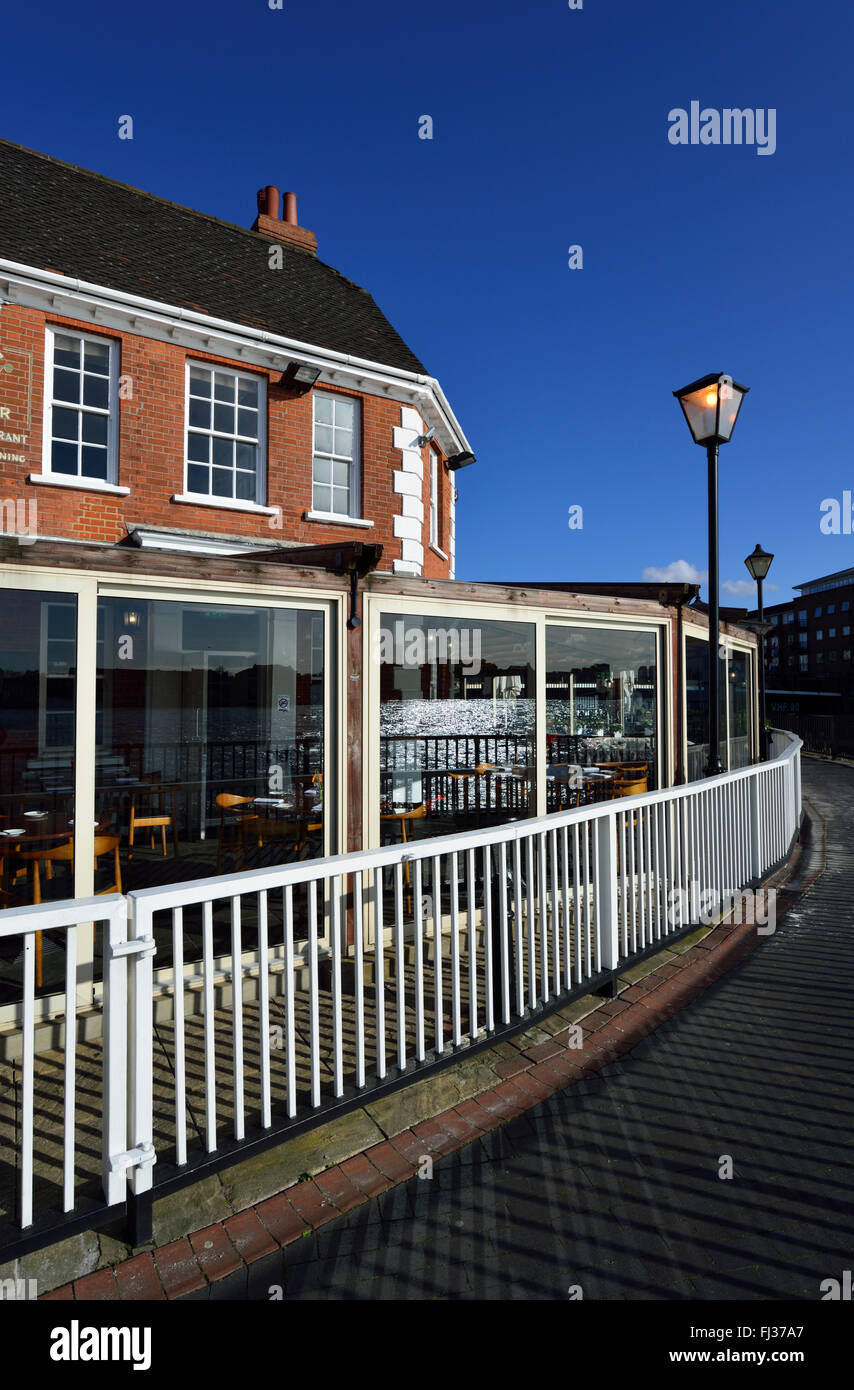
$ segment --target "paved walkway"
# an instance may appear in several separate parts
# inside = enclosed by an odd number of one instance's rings
[[[804,792],[827,831],[826,870],[755,953],[620,1059],[435,1165],[432,1179],[414,1179],[390,1190],[249,1270],[249,1298],[268,1298],[270,1284],[282,1283],[284,1299],[567,1299],[576,1285],[587,1299],[819,1299],[819,1283],[852,1266],[854,1234],[854,769],[803,760]],[[732,1179],[718,1176],[727,1155],[732,1159]]]

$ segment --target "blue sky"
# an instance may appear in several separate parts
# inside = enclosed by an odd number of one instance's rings
[[[706,570],[705,455],[692,442],[671,391],[708,371],[724,371],[751,386],[732,443],[721,450],[721,601],[749,603],[726,584],[747,579],[742,559],[759,541],[776,555],[768,601],[784,600],[795,583],[854,564],[854,537],[821,534],[819,503],[854,487],[849,417],[852,386],[851,8],[773,0],[715,9],[686,0],[584,0],[580,11],[559,0],[523,5],[494,1],[297,5],[271,11],[267,0],[148,1],[145,6],[49,3],[5,13],[1,132],[6,137],[244,225],[253,221],[257,188],[269,182],[298,192],[300,221],[317,233],[321,257],[367,288],[446,391],[479,460],[459,475],[458,574],[464,578],[637,579],[681,561]],[[673,146],[668,141],[668,112],[697,100],[707,108],[775,108],[778,146],[770,157],[749,146]],[[134,116],[134,141],[118,140],[118,117]],[[583,246],[583,270],[568,269],[569,245]],[[433,117],[433,141],[418,139],[418,117]],[[583,506],[583,530],[567,526],[571,505]]]

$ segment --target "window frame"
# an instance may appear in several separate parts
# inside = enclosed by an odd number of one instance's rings
[[[341,392],[313,390],[312,397],[311,508],[309,516],[314,519],[320,519],[345,524],[349,521],[362,521],[362,515],[362,401],[360,397]],[[318,424],[323,426],[325,422],[318,422],[316,415],[317,402],[321,397],[349,402],[354,408],[353,430],[353,455],[351,459],[322,451],[318,455],[316,440]],[[347,462],[349,470],[349,508],[347,512],[338,513],[317,507],[315,500],[315,488],[319,486],[334,489],[334,483],[318,483],[315,478],[314,465],[318,456],[333,462]],[[324,426],[334,429],[334,409],[333,405],[333,426]]]
[[[74,327],[56,323],[45,323],[44,387],[42,455],[42,479],[61,485],[97,489],[115,489],[118,485],[119,388],[121,340],[106,334],[91,333]],[[100,408],[54,400],[54,388],[56,345],[57,334],[107,346],[109,355],[108,394],[108,406],[106,410]],[[53,413],[55,407],[74,410],[79,414],[91,414],[105,416],[107,420],[107,478],[103,479],[87,475],[79,471],[75,475],[54,470],[52,465]],[[78,439],[78,470],[82,466],[81,441]]]
[[[244,371],[234,366],[187,357],[185,363],[184,443],[183,492],[180,500],[234,509],[251,509],[267,506],[267,417],[268,401],[267,390],[268,380],[264,374]],[[213,429],[213,417],[210,431],[192,427],[192,432],[210,438],[228,438],[235,442],[255,443],[257,448],[257,460],[254,497],[247,499],[230,496],[220,496],[210,491],[203,493],[192,492],[189,488],[189,468],[191,463],[201,467],[205,465],[189,459],[190,416],[190,382],[192,368],[229,374],[238,380],[250,380],[258,386],[258,440],[238,434],[226,435]],[[213,467],[213,453],[211,448],[210,462],[207,466],[210,473]],[[235,488],[237,468],[231,467]],[[212,380],[212,404],[214,384]],[[234,410],[240,409],[236,402]]]
[[[439,504],[439,458],[438,453],[432,446],[429,450],[430,488],[429,543],[435,549],[440,549]]]

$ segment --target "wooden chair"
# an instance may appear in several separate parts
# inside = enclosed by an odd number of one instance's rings
[[[71,837],[60,845],[45,849],[20,852],[20,861],[33,864],[33,905],[42,903],[40,865],[44,864],[47,876],[51,876],[53,864],[59,862],[74,863],[74,839]],[[113,883],[95,891],[97,896],[122,891],[121,873],[119,853],[120,834],[95,835],[94,842],[94,866],[97,873],[99,859],[107,854],[113,854]],[[42,933],[37,931],[35,964],[36,986],[42,987]]]
[[[217,859],[217,872],[221,874],[226,825],[231,824],[237,826],[237,858],[241,863],[243,856],[243,824],[259,821],[258,813],[245,812],[239,815],[235,814],[236,807],[249,805],[255,799],[250,796],[244,796],[223,792],[216,796],[215,803],[220,810],[220,822]],[[263,847],[263,839],[258,836],[258,848]],[[232,819],[227,822],[228,811],[232,811]]]
[[[619,798],[644,794],[648,789],[648,782],[646,776],[645,778],[634,780],[623,780],[618,782],[615,791],[615,798]]]
[[[298,835],[295,845],[298,856],[301,860],[305,860],[308,853],[308,835],[323,830],[323,821],[305,824],[298,828],[302,833]]]
[[[288,841],[299,859],[305,859],[308,851],[308,834],[323,830],[323,821],[311,822],[304,819],[293,821],[286,818],[278,819],[253,812],[237,817],[238,832],[236,860],[236,868],[241,868],[244,861],[244,847],[245,843],[244,824],[250,826],[249,833],[259,849],[264,847],[265,842]],[[252,797],[237,797],[221,794],[224,798],[228,798],[232,805],[251,802]]]
[[[624,764],[615,775],[616,795],[620,796],[641,794],[648,791],[648,764]]]
[[[172,831],[174,857],[179,857],[179,849],[176,831],[177,819],[175,803],[175,785],[159,784],[159,774],[145,774],[141,780],[149,785],[143,790],[135,789],[131,797],[128,834],[128,861],[132,861],[135,832],[137,828],[149,828],[150,846],[154,850],[154,828],[160,828],[163,857],[167,856],[166,831],[167,825]],[[164,804],[164,798],[168,798],[169,810]]]
[[[427,817],[427,805],[423,803],[413,809],[405,811],[393,811],[381,814],[380,821],[390,821],[395,820],[400,822],[402,842],[405,846],[408,842],[407,831],[407,825],[416,820]],[[404,881],[406,886],[408,899],[411,899],[410,880],[410,866],[408,860],[404,865]]]

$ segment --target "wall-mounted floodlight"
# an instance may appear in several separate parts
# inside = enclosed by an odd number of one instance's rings
[[[295,362],[291,362],[283,373],[278,384],[291,390],[304,394],[314,386],[321,374],[321,369]]]

